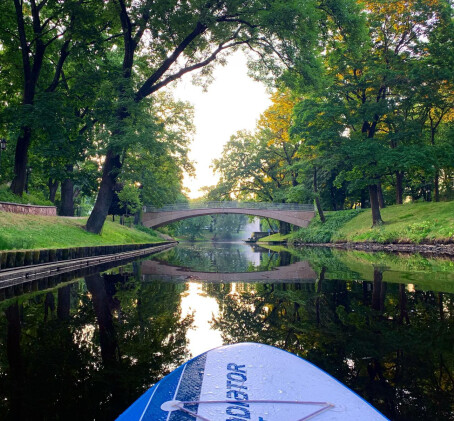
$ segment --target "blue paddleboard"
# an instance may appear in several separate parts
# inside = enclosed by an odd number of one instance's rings
[[[120,416],[117,420],[158,421],[298,421],[313,419],[317,421],[340,420],[358,421],[373,420],[379,421],[387,419],[368,403],[341,383],[312,364],[292,354],[274,347],[253,343],[241,343],[219,347],[202,354],[179,367],[148,390]]]

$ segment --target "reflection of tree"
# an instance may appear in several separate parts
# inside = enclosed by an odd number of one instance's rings
[[[323,279],[326,271],[323,267],[316,285],[300,284],[258,284],[245,287],[238,285],[234,294],[226,285],[211,285],[206,289],[210,295],[216,297],[220,306],[220,315],[213,319],[213,327],[222,331],[224,341],[228,343],[255,341],[280,347],[303,356],[331,374],[360,394],[394,420],[425,419],[431,420],[452,419],[452,410],[454,402],[454,348],[454,300],[452,296],[419,291],[409,292],[404,285],[384,284],[382,270],[376,266],[374,282],[339,281]]]
[[[7,396],[11,403],[11,408],[14,413],[17,414],[17,419],[22,419],[22,412],[21,405],[24,395],[24,383],[23,362],[23,358],[20,344],[21,342],[22,331],[20,321],[19,305],[18,305],[17,301],[5,310],[5,314],[7,323],[6,352],[6,357],[9,368],[7,376],[8,375],[11,380],[8,389],[5,388],[1,389],[9,392]]]
[[[86,283],[79,282],[44,293],[35,293],[20,297],[20,306],[15,302],[8,305],[4,318],[0,317],[0,419],[47,419],[52,418],[73,419],[77,413],[78,419],[112,420],[151,385],[178,365],[187,359],[186,332],[193,319],[187,318],[181,320],[180,294],[184,289],[184,285],[149,283],[145,285],[126,275],[112,274],[87,276]]]

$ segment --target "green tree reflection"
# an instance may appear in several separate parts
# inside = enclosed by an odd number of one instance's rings
[[[454,404],[454,348],[454,297],[448,294],[409,290],[402,284],[387,284],[383,282],[383,270],[378,266],[374,267],[374,282],[333,280],[325,279],[326,269],[322,266],[316,284],[273,284],[237,285],[233,294],[230,285],[207,285],[208,294],[217,298],[220,308],[219,316],[213,319],[213,328],[221,330],[225,343],[251,341],[264,343],[282,348],[302,356],[326,371],[357,392],[393,420],[425,419],[430,420],[445,420],[452,419]]]
[[[141,284],[137,278],[128,274],[111,273],[102,275],[98,274],[87,276],[85,282],[81,281],[44,293],[25,295],[2,304],[4,309],[0,322],[0,420],[83,419],[112,420],[124,410],[149,387],[188,358],[186,332],[192,321],[192,317],[181,318],[180,295],[185,289],[184,285],[153,283]]]

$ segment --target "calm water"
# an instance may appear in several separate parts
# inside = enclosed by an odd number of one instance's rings
[[[43,280],[0,291],[0,419],[15,420],[112,420],[161,377],[191,357],[219,345],[247,341],[270,344],[297,354],[311,361],[353,389],[393,420],[451,420],[454,407],[454,260],[318,249],[260,249],[241,244],[213,244],[179,245],[169,251],[119,267]]]

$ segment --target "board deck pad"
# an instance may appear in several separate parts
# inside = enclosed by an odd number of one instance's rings
[[[184,364],[165,377],[146,392],[120,416],[117,420],[165,421],[299,421],[312,419],[316,421],[343,420],[358,421],[387,419],[368,403],[341,383],[314,365],[295,355],[271,346],[253,343],[242,343],[220,347],[202,354]]]

